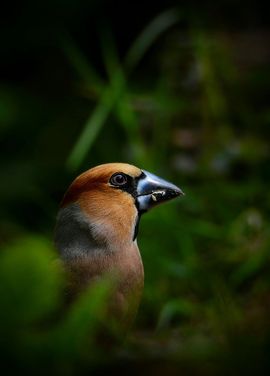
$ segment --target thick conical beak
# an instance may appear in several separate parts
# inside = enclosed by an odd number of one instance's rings
[[[174,198],[180,195],[184,194],[180,188],[173,184],[153,174],[146,171],[142,170],[142,175],[138,181],[137,188],[136,203],[139,211],[144,212],[148,210],[152,207],[156,205]]]

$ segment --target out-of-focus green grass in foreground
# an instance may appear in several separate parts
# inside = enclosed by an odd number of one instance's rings
[[[188,33],[176,27],[183,14],[173,9],[162,13],[147,26],[131,46],[125,56],[120,58],[110,29],[100,30],[100,41],[106,78],[101,76],[69,35],[61,35],[59,39],[67,67],[69,62],[76,85],[72,84],[69,94],[72,98],[56,99],[57,109],[40,95],[35,97],[30,88],[0,87],[2,132],[8,141],[12,134],[16,144],[20,144],[20,136],[33,142],[14,151],[12,156],[7,157],[8,146],[2,150],[3,166],[0,191],[5,215],[1,219],[2,250],[0,256],[0,341],[4,364],[19,371],[23,369],[40,373],[76,374],[81,371],[122,370],[127,365],[132,373],[220,375],[225,374],[262,374],[269,368],[270,336],[270,269],[269,259],[270,237],[269,162],[269,106],[265,105],[264,97],[270,76],[263,62],[241,69],[244,64],[238,61],[232,36],[205,30],[192,21]],[[52,243],[52,230],[59,200],[68,183],[81,171],[96,164],[117,160],[133,163],[174,181],[187,195],[143,216],[138,240],[144,262],[146,279],[143,299],[135,326],[124,343],[105,355],[93,339],[103,317],[109,288],[108,280],[87,292],[63,313],[65,276]],[[83,127],[80,110],[86,123]]]

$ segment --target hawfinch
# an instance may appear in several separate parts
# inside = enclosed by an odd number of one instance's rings
[[[64,263],[71,276],[70,290],[72,294],[80,292],[92,283],[110,275],[116,283],[114,292],[111,297],[110,308],[116,318],[129,327],[135,317],[140,300],[144,283],[144,271],[141,256],[137,244],[137,238],[140,216],[151,208],[176,197],[184,193],[178,187],[148,172],[128,164],[120,163],[109,163],[92,168],[77,177],[70,186],[64,196],[57,218],[55,233],[55,242]]]

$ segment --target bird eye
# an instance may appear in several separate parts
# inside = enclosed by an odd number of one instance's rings
[[[112,177],[110,179],[110,183],[113,185],[117,186],[121,186],[127,183],[127,179],[126,175],[121,173],[119,173],[112,175]]]

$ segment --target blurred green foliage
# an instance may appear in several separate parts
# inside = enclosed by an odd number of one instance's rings
[[[270,236],[269,162],[270,110],[268,101],[270,76],[269,30],[264,27],[261,7],[247,6],[243,9],[240,1],[213,11],[222,27],[201,8],[194,8],[172,2],[173,8],[165,9],[163,4],[145,8],[144,13],[135,8],[133,20],[120,20],[115,9],[105,16],[97,2],[69,1],[60,21],[58,7],[50,2],[43,6],[44,16],[34,14],[35,4],[30,1],[28,6],[21,7],[23,18],[15,17],[14,29],[6,22],[3,27],[7,42],[2,44],[2,71],[6,72],[0,85],[1,182],[0,186],[1,222],[0,286],[1,306],[0,312],[1,350],[5,365],[17,371],[75,374],[79,372],[122,371],[128,366],[130,373],[183,374],[213,375],[264,374],[269,371],[270,331],[270,269],[269,258]],[[63,313],[65,276],[53,247],[53,230],[58,204],[67,186],[78,173],[94,165],[112,161],[122,161],[138,165],[173,181],[183,189],[187,196],[154,210],[143,217],[138,240],[144,262],[146,279],[143,299],[135,326],[126,342],[115,349],[110,356],[98,347],[94,339],[103,316],[110,283],[105,282],[88,291]]]

